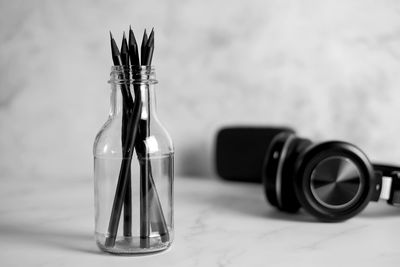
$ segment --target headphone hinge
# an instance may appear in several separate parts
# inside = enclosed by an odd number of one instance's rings
[[[373,186],[373,192],[371,197],[371,201],[377,202],[380,199],[382,190],[382,179],[383,173],[380,171],[375,171],[375,183]]]
[[[388,204],[395,206],[400,206],[400,172],[394,171],[396,172],[392,172],[390,176],[391,176],[392,180],[392,184],[390,192],[390,196],[388,200],[387,201]]]

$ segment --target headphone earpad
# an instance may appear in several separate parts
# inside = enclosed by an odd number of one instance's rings
[[[284,132],[275,136],[272,140],[268,148],[264,161],[262,172],[262,177],[265,195],[267,200],[271,205],[279,208],[277,189],[277,179],[281,179],[278,176],[280,165],[281,156],[288,139],[294,134]]]
[[[294,138],[288,146],[286,156],[283,163],[282,167],[281,199],[281,205],[279,208],[280,210],[288,212],[297,212],[301,206],[296,195],[295,188],[295,184],[294,179],[296,179],[295,166],[300,154],[308,147],[313,143],[310,140],[301,138]]]
[[[267,152],[263,168],[263,179],[265,195],[269,203],[274,206],[283,211],[292,212],[296,212],[300,207],[294,189],[294,168],[297,157],[307,147],[312,143],[309,140],[297,138],[294,133],[289,133],[282,133],[276,136],[272,141]]]

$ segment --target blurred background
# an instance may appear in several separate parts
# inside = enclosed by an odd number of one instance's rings
[[[107,82],[112,62],[109,43],[109,29],[119,43],[123,33],[131,24],[139,40],[144,29],[156,28],[154,58],[159,84],[157,88],[158,114],[174,140],[176,151],[176,174],[188,176],[214,176],[214,142],[217,129],[227,125],[286,125],[294,127],[300,135],[316,140],[341,139],[356,143],[373,159],[400,163],[400,1],[366,1],[362,0],[340,1],[204,0],[136,1],[15,1],[0,1],[0,179],[40,178],[65,179],[91,179],[93,171],[92,145],[96,134],[108,117],[110,88]]]

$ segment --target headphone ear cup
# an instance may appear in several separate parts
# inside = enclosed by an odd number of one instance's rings
[[[274,206],[283,211],[292,212],[296,212],[300,207],[295,194],[293,178],[294,174],[294,168],[297,157],[305,148],[311,144],[310,140],[297,138],[294,133],[281,133],[273,139],[266,155],[266,156],[263,168],[263,179],[265,195],[269,203]]]
[[[281,201],[281,205],[279,208],[280,210],[292,213],[296,212],[302,207],[297,197],[295,190],[295,180],[297,177],[295,171],[296,162],[302,159],[300,157],[303,151],[313,143],[308,139],[299,138],[295,138],[289,145],[287,149],[287,153],[285,158],[282,164]]]
[[[332,222],[342,221],[350,218],[362,211],[370,201],[374,192],[374,170],[366,155],[357,147],[349,143],[334,141],[319,144],[311,147],[304,152],[296,165],[296,172],[295,187],[296,195],[302,207],[312,215],[321,221]]]
[[[268,148],[275,136],[283,132],[290,133],[294,133],[294,130],[284,127],[258,127],[236,126],[222,128],[218,131],[215,142],[215,165],[218,175],[222,178],[228,180],[237,181],[254,182],[261,183],[262,169],[263,164]]]
[[[267,201],[273,206],[279,208],[280,206],[278,198],[277,187],[278,180],[280,180],[280,163],[282,156],[283,151],[285,146],[289,139],[294,137],[295,134],[284,132],[275,136],[272,140],[268,148],[263,165],[262,176],[264,191]]]

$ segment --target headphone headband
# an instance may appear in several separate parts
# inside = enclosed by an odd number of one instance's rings
[[[400,166],[393,165],[389,164],[382,164],[374,163],[373,166],[374,170],[382,172],[382,175],[387,177],[392,176],[393,173],[396,172],[400,173]]]

